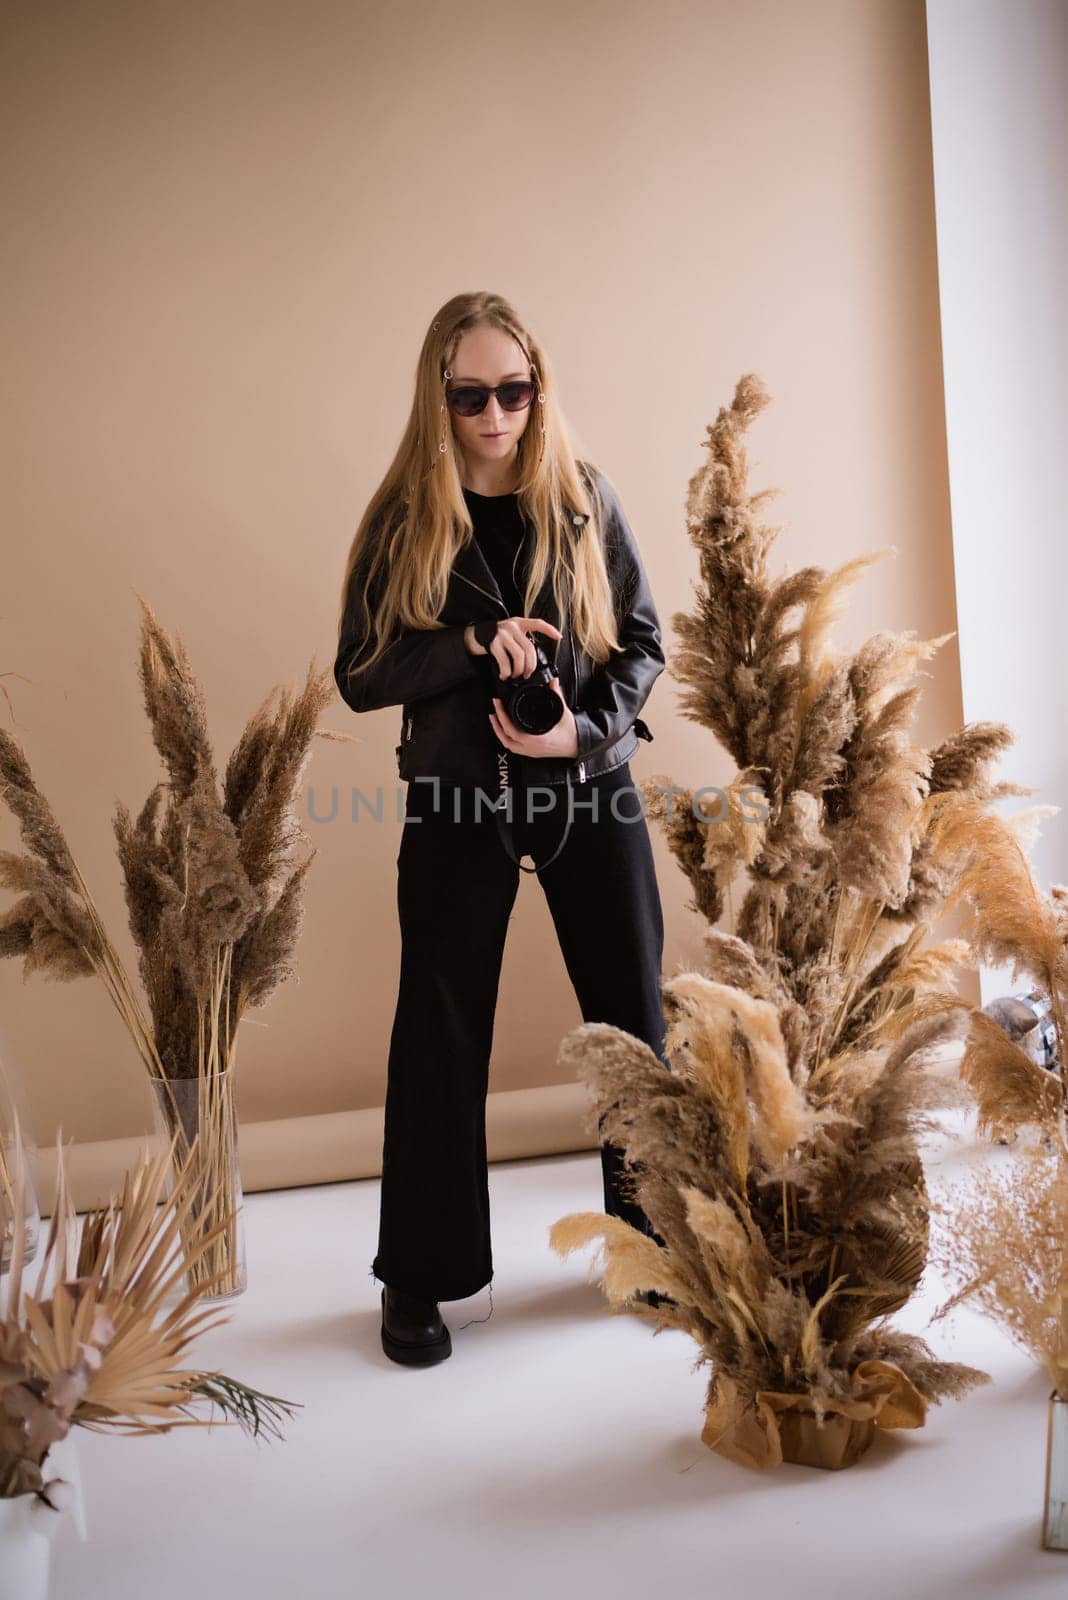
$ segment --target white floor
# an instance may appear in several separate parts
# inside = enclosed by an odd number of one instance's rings
[[[726,1600],[886,1600],[1068,1595],[1068,1556],[1040,1548],[1048,1382],[1013,1346],[970,1312],[925,1332],[936,1351],[991,1371],[995,1384],[932,1410],[924,1431],[882,1435],[855,1468],[835,1474],[788,1466],[763,1477],[721,1460],[699,1442],[707,1367],[691,1371],[697,1347],[678,1331],[657,1334],[633,1316],[610,1314],[584,1251],[563,1262],[547,1245],[548,1224],[568,1211],[600,1208],[600,1166],[593,1152],[491,1167],[495,1276],[491,1291],[442,1306],[455,1343],[452,1358],[425,1371],[397,1367],[380,1350],[380,1286],[367,1275],[377,1235],[378,1180],[251,1195],[247,1200],[249,1289],[232,1307],[233,1321],[202,1339],[196,1359],[303,1404],[283,1443],[254,1443],[235,1427],[181,1430],[157,1439],[76,1434],[90,1537],[84,1545],[66,1525],[54,1544],[52,1600],[213,1600],[217,1597],[436,1600],[503,1594],[512,1600],[597,1596]],[[932,1283],[900,1322],[922,1333],[941,1286]]]

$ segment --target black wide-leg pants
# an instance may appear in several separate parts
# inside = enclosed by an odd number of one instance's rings
[[[471,1296],[493,1277],[485,1121],[485,1110],[499,975],[521,869],[504,848],[489,802],[476,807],[476,791],[413,781],[409,786],[397,865],[402,967],[388,1062],[378,1249],[370,1273],[385,1284],[437,1302]],[[644,1040],[664,1063],[665,1024],[660,990],[664,929],[650,836],[627,762],[571,790],[571,830],[560,854],[550,861],[568,816],[568,787],[538,784],[522,772],[512,795],[513,850],[536,865],[583,1020],[609,1022]],[[632,1195],[621,1149],[601,1144],[604,1208],[657,1237]],[[537,1007],[538,973],[529,974],[531,1010]]]

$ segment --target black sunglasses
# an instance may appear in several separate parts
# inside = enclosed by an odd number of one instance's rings
[[[488,404],[491,395],[496,395],[503,410],[510,412],[520,411],[530,406],[534,397],[536,385],[531,381],[526,379],[508,381],[493,388],[483,385],[462,385],[446,391],[446,400],[452,412],[464,417],[473,417],[483,412]]]

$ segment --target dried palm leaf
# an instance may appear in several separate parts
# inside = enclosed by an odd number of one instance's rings
[[[44,1470],[49,1447],[76,1425],[99,1431],[141,1434],[168,1432],[175,1427],[212,1425],[214,1420],[193,1415],[197,1403],[206,1399],[254,1436],[262,1432],[280,1437],[279,1422],[297,1404],[260,1392],[215,1370],[184,1369],[177,1363],[196,1337],[230,1318],[202,1304],[210,1282],[202,1279],[165,1313],[165,1302],[187,1271],[181,1229],[192,1200],[191,1186],[179,1178],[168,1196],[163,1191],[176,1154],[172,1146],[153,1156],[144,1151],[125,1178],[121,1196],[87,1213],[76,1242],[77,1222],[68,1187],[63,1138],[57,1142],[56,1199],[33,1293],[24,1283],[25,1152],[17,1140],[12,1196],[0,1195],[0,1221],[11,1204],[15,1246],[0,1305],[0,1497],[33,1492],[48,1500]],[[213,1230],[205,1230],[192,1247],[193,1255],[210,1253],[213,1238],[231,1219],[221,1218]]]

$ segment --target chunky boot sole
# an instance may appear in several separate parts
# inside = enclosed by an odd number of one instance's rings
[[[452,1352],[451,1336],[448,1328],[444,1327],[443,1336],[433,1341],[419,1342],[410,1342],[396,1339],[385,1327],[384,1316],[385,1288],[381,1293],[383,1309],[383,1322],[381,1330],[382,1347],[386,1355],[395,1362],[406,1365],[417,1366],[435,1364],[449,1357]]]

